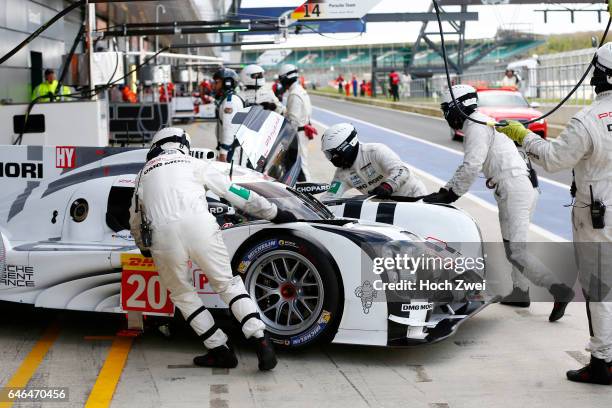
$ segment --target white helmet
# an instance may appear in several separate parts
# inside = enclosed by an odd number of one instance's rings
[[[298,69],[295,65],[291,64],[283,64],[279,70],[278,76],[280,81],[287,80],[295,78],[297,79],[298,75]]]
[[[157,156],[165,150],[173,149],[178,150],[187,155],[190,153],[190,149],[191,139],[188,133],[184,129],[173,127],[167,127],[157,132],[153,137],[151,141],[151,147],[149,152],[147,155],[147,161]]]
[[[359,146],[359,142],[357,136],[357,132],[353,125],[346,123],[339,123],[326,129],[322,137],[321,144],[321,148],[327,159],[331,161],[334,166],[344,168],[348,168],[354,163]]]
[[[242,70],[240,75],[242,83],[247,87],[252,87],[256,89],[262,87],[265,83],[265,79],[264,75],[265,71],[260,65],[252,64],[247,66]]]
[[[602,85],[612,85],[612,42],[608,42],[598,49],[595,57],[593,61],[593,64],[595,68],[591,81],[591,85],[595,86]]]
[[[448,123],[451,128],[457,130],[461,129],[466,119],[465,116],[471,115],[476,109],[478,105],[478,96],[476,91],[472,86],[461,84],[452,86],[453,95],[451,94],[450,89],[445,89],[442,95],[442,101],[441,108]],[[455,98],[454,102],[452,95]]]
[[[476,90],[472,86],[463,84],[462,84],[452,86],[453,95],[457,101],[462,102],[463,105],[466,106],[477,104],[477,99]],[[447,88],[443,91],[442,98],[442,103],[449,103],[453,100],[449,89]],[[473,98],[469,98],[462,101],[458,100],[466,95],[469,95],[473,93]]]

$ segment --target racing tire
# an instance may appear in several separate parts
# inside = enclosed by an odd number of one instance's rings
[[[262,321],[266,324],[271,340],[280,348],[295,349],[302,348],[313,344],[329,342],[336,334],[343,310],[343,291],[337,268],[330,254],[325,249],[312,242],[294,235],[283,232],[270,234],[268,229],[266,234],[256,236],[246,242],[234,257],[232,270],[243,278],[247,291],[256,304]]]

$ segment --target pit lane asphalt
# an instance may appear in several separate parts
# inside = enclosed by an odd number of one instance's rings
[[[113,358],[111,348],[116,340],[115,334],[123,325],[124,317],[65,311],[37,310],[29,306],[0,303],[0,313],[3,317],[0,336],[0,383],[3,387],[21,366],[50,325],[57,325],[57,338],[26,383],[28,388],[51,387],[69,387],[69,403],[19,403],[18,407],[198,407],[224,408],[245,407],[414,407],[418,408],[497,407],[610,407],[612,389],[608,387],[574,384],[564,379],[564,370],[581,366],[588,358],[581,348],[587,333],[583,304],[571,304],[564,320],[554,324],[546,322],[550,304],[536,303],[529,309],[514,309],[497,305],[489,307],[463,325],[455,336],[435,345],[398,349],[337,345],[313,346],[304,351],[279,352],[279,364],[273,372],[257,372],[255,355],[235,329],[228,331],[236,346],[240,366],[233,370],[200,368],[192,365],[193,356],[204,352],[201,343],[186,326],[176,328],[168,340],[151,328],[133,342],[124,369],[103,378],[100,374]],[[119,381],[109,404],[92,402],[94,383]],[[1,408],[11,406],[0,401]]]

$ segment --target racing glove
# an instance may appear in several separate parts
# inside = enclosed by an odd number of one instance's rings
[[[289,211],[283,210],[284,209],[277,208],[277,215],[270,221],[277,224],[295,222],[297,221],[297,217],[294,214]]]
[[[438,193],[433,193],[423,197],[423,201],[426,203],[440,203],[449,204],[457,201],[460,197],[453,192],[452,188],[450,189],[441,188]]]
[[[508,124],[504,126],[498,127],[496,129],[507,136],[512,140],[522,146],[524,140],[526,136],[530,133],[528,129],[525,128],[523,124],[517,121],[508,121]]]
[[[275,111],[277,107],[275,103],[271,102],[261,102],[260,104],[263,108],[264,110]]]
[[[393,189],[389,183],[383,182],[369,193],[370,195],[379,197],[383,198],[387,198],[390,197],[393,193]]]
[[[306,137],[310,140],[312,140],[316,134],[317,136],[318,134],[318,132],[315,127],[310,124],[306,124],[305,126],[304,124],[304,133]]]

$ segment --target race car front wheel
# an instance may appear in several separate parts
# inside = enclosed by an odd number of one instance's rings
[[[296,237],[286,237],[286,239],[273,238],[252,243],[245,252],[237,268],[244,278],[246,288],[258,307],[261,319],[265,323],[273,341],[282,346],[294,348],[333,338],[339,322],[342,309],[341,304],[339,282],[328,255],[311,243]]]

